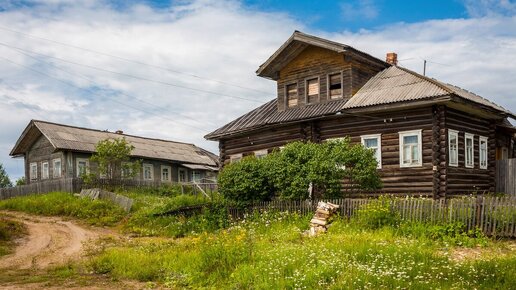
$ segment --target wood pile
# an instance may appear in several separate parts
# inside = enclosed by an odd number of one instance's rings
[[[314,236],[322,232],[322,233],[326,232],[328,227],[331,223],[333,218],[337,211],[339,207],[338,205],[327,202],[320,201],[317,206],[317,209],[313,217],[310,222],[310,236]]]

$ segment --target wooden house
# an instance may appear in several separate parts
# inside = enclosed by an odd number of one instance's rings
[[[257,75],[277,82],[277,97],[205,136],[209,140],[219,141],[220,155],[222,164],[238,160],[247,155],[264,155],[290,142],[298,140],[321,142],[334,138],[350,137],[352,142],[359,143],[375,151],[379,173],[383,181],[383,189],[374,193],[407,194],[439,197],[495,190],[495,175],[496,159],[516,158],[515,135],[516,130],[507,119],[516,117],[513,113],[490,101],[463,89],[419,74],[397,65],[396,53],[389,53],[384,61],[349,46],[302,33],[296,31],[257,71]],[[373,194],[364,192],[354,192],[353,194]]]
[[[133,178],[149,182],[185,182],[198,181],[204,178],[215,179],[218,171],[218,157],[207,151],[192,144],[127,135],[121,131],[113,132],[103,131],[59,124],[36,120],[32,120],[24,130],[10,154],[14,157],[24,157],[26,183],[31,183],[54,179],[79,177],[96,164],[91,164],[89,159],[94,152],[96,144],[102,140],[124,138],[135,147],[130,157],[134,160],[141,160],[141,171]]]

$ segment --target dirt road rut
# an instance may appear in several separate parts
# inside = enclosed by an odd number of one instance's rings
[[[5,268],[27,269],[32,268],[41,269],[66,263],[66,262],[80,258],[83,248],[83,243],[99,238],[99,234],[90,230],[77,225],[72,222],[63,220],[56,217],[42,217],[32,216],[20,213],[8,212],[1,212],[10,218],[22,222],[27,226],[28,234],[17,246],[14,253],[0,258],[0,269]]]

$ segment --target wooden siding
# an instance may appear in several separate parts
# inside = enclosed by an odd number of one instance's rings
[[[407,194],[431,196],[433,192],[432,155],[432,110],[428,108],[388,113],[380,115],[356,116],[357,117],[343,116],[335,117],[311,122],[307,122],[256,132],[226,140],[221,141],[221,161],[227,164],[231,155],[235,154],[252,155],[254,151],[266,149],[271,150],[297,140],[310,140],[314,142],[319,142],[329,139],[350,136],[352,143],[361,143],[361,135],[382,134],[382,167],[380,174],[384,183],[384,188],[374,194],[386,193],[399,194]],[[400,168],[399,161],[399,131],[422,130],[422,149],[423,165],[420,167]],[[347,192],[354,194],[359,192]]]
[[[447,195],[456,195],[489,192],[494,192],[495,152],[495,143],[494,136],[490,133],[494,128],[489,121],[448,108],[446,116],[446,128],[458,131],[458,166],[447,166]],[[465,133],[474,134],[473,148],[474,164],[473,168],[465,168]],[[488,169],[480,169],[479,148],[479,136],[488,137]]]
[[[25,173],[27,184],[31,184],[30,175],[30,163],[37,163],[37,179],[32,181],[33,182],[42,181],[42,162],[49,162],[49,179],[53,179],[53,160],[59,158],[61,159],[62,165],[61,164],[62,170],[61,176],[64,176],[64,163],[63,156],[62,152],[54,152],[54,148],[47,138],[45,136],[41,135],[34,143],[28,151],[25,156]]]
[[[306,80],[314,77],[318,77],[320,81],[319,90],[320,88],[320,102],[324,102],[328,100],[327,91],[327,74],[343,71],[344,77],[346,81],[343,84],[343,89],[346,97],[350,97],[351,93],[351,85],[350,81],[351,69],[351,62],[345,61],[343,55],[323,48],[313,46],[309,46],[303,50],[300,54],[285,66],[280,72],[280,77],[277,81],[278,97],[278,109],[282,110],[286,109],[285,94],[285,86],[297,82],[298,94],[298,106],[302,106],[306,104],[305,95],[305,84]]]
[[[392,194],[403,194],[431,196],[433,192],[432,133],[432,110],[428,108],[405,111],[393,112],[380,115],[368,115],[368,117],[353,117],[335,118],[321,121],[318,123],[321,137],[322,140],[341,137],[350,136],[352,143],[361,143],[361,135],[381,134],[382,156],[382,168],[379,172],[383,182],[383,188],[371,194],[387,193]],[[422,129],[422,166],[418,167],[400,168],[399,141],[399,132]]]

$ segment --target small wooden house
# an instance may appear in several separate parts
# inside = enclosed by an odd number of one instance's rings
[[[496,159],[516,158],[515,134],[516,130],[507,119],[516,117],[513,113],[492,102],[464,89],[424,76],[397,65],[396,54],[388,53],[386,62],[349,46],[309,35],[296,31],[257,71],[258,76],[277,81],[277,97],[205,136],[209,140],[219,141],[220,155],[222,164],[238,160],[247,155],[264,155],[290,142],[298,140],[321,142],[334,138],[350,137],[352,142],[359,143],[375,151],[379,173],[383,181],[383,188],[376,193],[407,194],[441,197],[478,192],[495,191],[495,175]]]
[[[36,120],[32,120],[24,130],[10,154],[14,157],[25,157],[25,177],[28,184],[41,181],[55,179],[79,177],[91,167],[96,165],[90,163],[89,159],[94,152],[96,144],[102,140],[124,138],[135,147],[131,155],[132,159],[142,161],[141,172],[135,175],[135,179],[151,182],[185,182],[198,181],[204,178],[215,179],[218,171],[218,157],[207,151],[192,144],[127,135],[120,131],[114,132],[103,131],[59,124]]]

